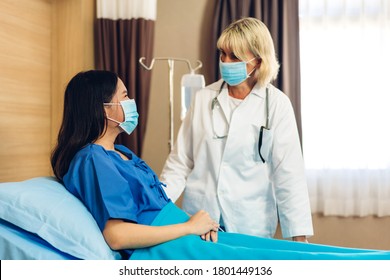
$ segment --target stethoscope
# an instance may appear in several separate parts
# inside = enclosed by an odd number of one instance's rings
[[[266,123],[264,127],[263,124],[260,128],[259,136],[258,149],[259,154],[261,159],[264,164],[265,160],[261,154],[261,148],[263,140],[264,129],[269,130],[270,130],[269,125],[269,89],[267,85],[266,90],[265,106],[266,114]],[[211,103],[212,123],[213,134],[215,139],[222,139],[227,138],[228,134],[224,135],[217,134],[216,130],[215,129],[215,121],[214,110],[216,107],[219,108],[221,107],[219,101],[218,102],[218,97],[222,90],[224,85],[225,85],[225,81],[223,81],[216,97],[214,97]]]

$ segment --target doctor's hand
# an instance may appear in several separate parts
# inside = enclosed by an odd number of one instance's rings
[[[211,231],[207,232],[209,233],[203,234],[202,233],[201,238],[206,241],[211,241],[215,243],[218,241],[218,231],[211,230]]]
[[[219,224],[212,219],[206,211],[202,210],[201,210],[192,216],[190,218],[186,223],[188,224],[189,228],[191,234],[195,234],[201,236],[202,239],[206,240],[210,240],[210,237],[214,242],[214,237],[216,240],[216,233],[218,230]]]
[[[294,236],[292,239],[293,241],[300,242],[308,243],[306,236]]]

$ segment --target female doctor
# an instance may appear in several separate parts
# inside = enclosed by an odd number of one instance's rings
[[[228,231],[272,238],[275,233],[279,220],[283,237],[304,242],[313,234],[310,205],[304,171],[304,166],[294,114],[290,100],[285,94],[269,83],[276,78],[279,68],[272,39],[268,29],[261,21],[253,18],[243,18],[233,23],[224,30],[218,40],[217,46],[220,51],[220,71],[222,79],[206,87],[196,94],[189,110],[180,128],[176,144],[165,164],[160,179],[167,184],[166,193],[175,202],[183,192],[182,208],[192,215],[201,209],[205,210]]]

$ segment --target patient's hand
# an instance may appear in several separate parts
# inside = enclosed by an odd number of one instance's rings
[[[186,222],[188,225],[192,234],[201,235],[199,236],[210,234],[210,230],[215,232],[218,230],[219,224],[212,219],[206,211],[202,210],[201,210],[197,212],[197,213],[190,217],[190,219]],[[210,237],[213,238],[213,236]]]

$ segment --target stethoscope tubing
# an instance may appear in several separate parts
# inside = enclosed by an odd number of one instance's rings
[[[269,89],[267,85],[266,90],[266,96],[265,100],[266,106],[265,105],[266,115],[266,122],[265,126],[260,126],[258,149],[260,157],[263,163],[265,163],[265,160],[261,154],[260,150],[261,150],[262,141],[263,135],[263,130],[265,129],[270,130],[269,125]],[[226,82],[224,81],[223,81],[220,88],[218,93],[217,96],[212,99],[211,105],[212,119],[213,117],[212,124],[214,137],[217,139],[222,139],[227,137],[227,135],[222,136],[218,135],[215,131],[213,114],[216,104],[219,104],[218,97],[222,90]]]

